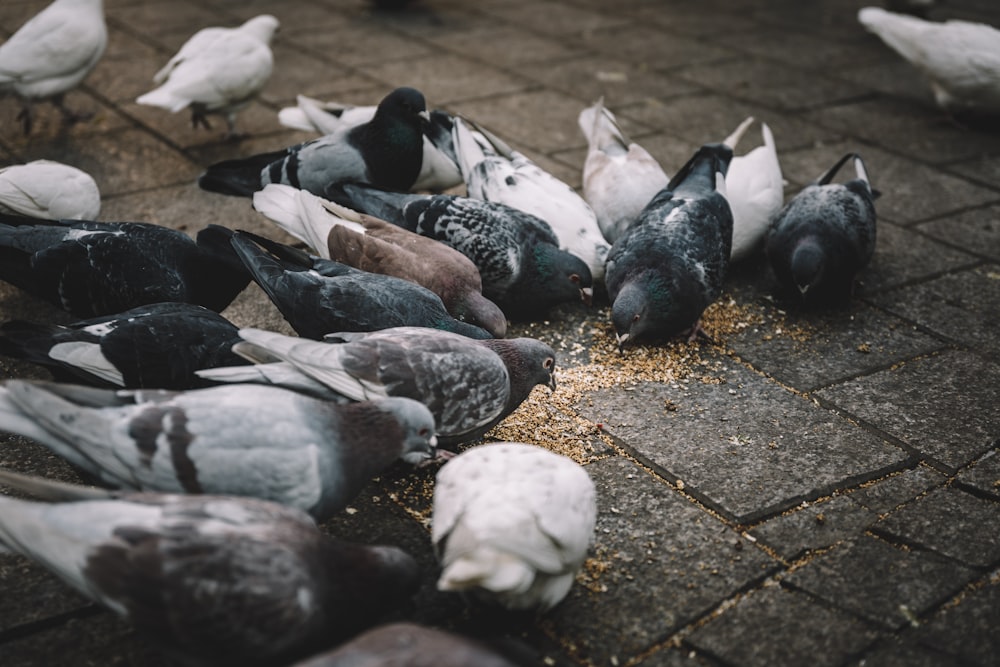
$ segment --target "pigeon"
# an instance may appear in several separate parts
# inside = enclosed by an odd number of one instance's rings
[[[642,338],[666,338],[690,331],[690,340],[701,334],[700,319],[702,312],[720,295],[730,256],[733,220],[731,208],[717,186],[724,186],[725,173],[733,152],[724,144],[703,145],[640,214],[638,218],[614,244],[608,256],[607,287],[612,306],[612,318],[619,347]]]
[[[594,281],[603,281],[606,257],[610,246],[600,230],[596,215],[587,202],[568,185],[545,171],[518,151],[513,150],[493,135],[476,126],[479,136],[486,140],[477,140],[462,119],[456,119],[453,135],[458,162],[470,197],[501,203],[533,215],[548,223],[557,237],[560,248],[582,259],[587,265]]]
[[[420,174],[409,190],[413,191],[443,191],[464,184],[463,179],[456,162],[452,133],[453,117],[443,110],[435,109],[429,111],[429,122],[423,129],[423,154]],[[357,106],[333,102],[322,102],[299,94],[296,106],[282,108],[279,112],[279,122],[286,127],[304,131],[330,134],[343,127],[353,127],[370,121],[375,116],[376,106]]]
[[[669,178],[655,158],[639,145],[626,138],[613,113],[604,107],[602,99],[579,113],[578,124],[588,142],[588,151],[583,170],[583,196],[596,213],[598,226],[609,244],[617,240],[654,196],[668,184]]]
[[[437,295],[415,283],[399,278],[362,271],[337,262],[310,255],[295,248],[245,232],[237,232],[232,241],[233,246],[251,274],[295,331],[301,336],[319,341],[327,333],[343,331],[371,331],[397,326],[420,326],[454,332],[472,338],[491,338],[490,333],[476,326],[456,319],[450,315]]]
[[[590,305],[594,281],[584,260],[558,248],[558,241],[547,223],[534,216],[500,203],[452,195],[428,195],[395,193],[355,184],[344,184],[330,190],[330,198],[340,204],[449,245],[473,261],[481,275],[484,295],[500,307],[508,318],[527,319],[539,316],[558,304],[580,300]]]
[[[370,626],[412,596],[419,587],[420,567],[408,553],[394,546],[357,544],[326,536],[306,513],[278,504],[244,497],[112,492],[0,471],[0,482],[43,498],[43,502],[0,496],[0,545],[40,564],[77,591],[127,620],[176,664],[218,667],[285,665],[320,651]]]
[[[62,308],[77,317],[86,318],[114,314],[146,304],[168,301],[192,303],[220,312],[249,284],[251,278],[230,245],[231,229],[211,224],[199,231],[194,241],[185,233],[160,225],[138,222],[50,221],[0,214],[0,279]]]
[[[766,240],[766,250],[769,261],[781,286],[789,292],[800,296],[803,301],[821,304],[847,301],[853,292],[855,276],[872,260],[876,241],[876,215],[874,204],[877,194],[871,187],[868,174],[860,155],[848,152],[823,175],[792,198],[770,225]],[[856,171],[856,178],[841,184],[831,182],[839,169],[852,160]]]
[[[315,196],[308,192],[279,184],[270,184],[253,196],[254,207],[287,232],[303,241],[318,255],[362,270],[410,280],[437,294],[448,312],[457,319],[483,328],[495,337],[501,338],[506,334],[507,322],[501,309],[482,295],[482,280],[476,265],[466,256],[445,244]]]
[[[94,179],[87,173],[74,167],[50,160],[36,160],[26,164],[14,165],[0,169],[0,213],[5,213],[51,220],[68,219],[82,219],[93,220],[99,215],[101,204],[100,191]]]
[[[236,115],[258,95],[269,80],[274,65],[270,43],[279,26],[278,20],[270,15],[259,15],[234,28],[211,27],[203,29],[194,34],[152,79],[159,87],[135,99],[138,104],[160,107],[175,113],[186,108],[191,108],[192,126],[210,128],[206,115],[211,114],[226,116],[229,138],[238,136],[235,130]]]
[[[520,443],[504,442],[474,446],[451,459],[438,471],[433,494],[432,539],[442,570],[437,586],[442,591],[467,592],[477,598],[512,610],[534,610],[543,612],[555,606],[566,596],[583,562],[594,531],[596,516],[596,487],[583,467],[566,457],[537,446]]]
[[[1000,114],[1000,30],[985,24],[956,20],[937,23],[906,15],[896,14],[877,7],[866,7],[859,10],[858,19],[865,28],[875,34],[919,71],[929,82],[936,104],[950,113],[967,111],[988,114]]]
[[[345,508],[369,480],[399,458],[415,465],[436,457],[433,416],[423,404],[408,398],[392,398],[339,405],[280,388],[253,384],[234,384],[175,392],[163,390],[115,390],[41,381],[9,380],[0,385],[0,429],[35,440],[109,487],[139,491],[250,496],[299,508],[322,520]]]
[[[733,156],[725,176],[725,196],[731,207],[733,219],[733,231],[730,261],[735,262],[749,257],[761,248],[771,220],[780,210],[784,202],[784,183],[772,132],[766,123],[761,123],[761,130],[764,143],[743,155]],[[745,131],[755,120],[751,115],[723,142],[734,151]]]
[[[319,196],[325,196],[329,185],[344,182],[360,182],[402,191],[409,190],[418,178],[422,163],[423,128],[429,118],[423,94],[412,88],[397,88],[383,99],[371,121],[351,127],[346,126],[320,138],[281,150],[213,164],[199,177],[198,184],[205,190],[236,196],[250,196],[269,183],[281,183],[307,190]]]
[[[295,664],[291,667],[516,667],[518,663],[509,660],[483,643],[452,633],[411,623],[400,622],[381,626],[368,631],[332,650]]]
[[[239,334],[246,343],[238,343],[233,350],[252,360],[276,358],[291,365],[305,375],[340,395],[356,401],[396,396],[411,398],[425,404],[434,416],[436,435],[441,446],[452,446],[479,438],[512,412],[525,400],[535,385],[546,385],[554,391],[555,352],[546,343],[530,338],[475,340],[456,334],[419,327],[396,327],[368,333],[331,333],[321,342],[250,328],[242,329]],[[238,368],[204,371],[202,377],[254,382],[254,377]]]
[[[62,113],[65,121],[70,122],[85,119],[87,115],[70,111],[62,104],[65,94],[76,87],[94,68],[105,51],[108,39],[102,0],[57,0],[33,17],[0,46],[0,94],[13,92],[22,99],[23,106],[17,117],[22,123],[24,134],[30,134],[33,124],[32,104],[39,100],[50,100]]]
[[[0,325],[0,354],[29,361],[47,367],[57,379],[97,386],[142,389],[192,389],[212,384],[195,374],[195,370],[250,363],[230,350],[240,340],[238,328],[219,314],[195,304],[167,302],[141,306],[119,314],[80,321],[64,326],[13,320]]]

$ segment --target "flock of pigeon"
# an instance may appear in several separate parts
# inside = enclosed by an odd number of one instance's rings
[[[68,327],[12,320],[0,326],[0,353],[46,366],[57,381],[8,380],[0,384],[0,430],[41,442],[107,490],[0,472],[0,482],[40,498],[35,502],[0,495],[0,545],[38,561],[83,594],[126,617],[171,654],[201,664],[288,664],[351,638],[415,591],[420,576],[414,558],[394,547],[350,544],[321,533],[316,524],[345,509],[370,479],[400,459],[417,466],[443,458],[434,489],[431,538],[442,569],[437,587],[508,609],[546,611],[564,599],[587,552],[597,515],[595,486],[581,465],[540,447],[518,443],[477,444],[455,455],[457,445],[475,443],[520,405],[537,384],[555,389],[555,351],[539,339],[505,338],[508,320],[539,318],[559,304],[591,301],[595,285],[606,287],[618,346],[701,333],[700,315],[720,295],[729,264],[765,251],[779,283],[800,301],[822,304],[844,301],[875,250],[875,196],[862,157],[850,152],[787,203],[773,133],[761,123],[762,145],[742,155],[733,153],[753,118],[721,142],[702,146],[671,178],[642,147],[626,138],[613,113],[598,102],[578,116],[589,146],[581,195],[476,123],[427,106],[419,90],[399,87],[372,108],[300,99],[279,114],[280,123],[323,135],[296,146],[210,165],[198,181],[205,190],[252,198],[254,208],[307,248],[212,224],[195,237],[156,224],[97,222],[101,200],[93,179],[74,168],[45,160],[0,170],[0,278],[83,319]],[[195,34],[153,79],[158,87],[136,101],[175,112],[189,108],[193,124],[208,127],[207,115],[223,115],[233,136],[238,112],[262,90],[274,66],[269,45],[279,21],[260,15],[236,28],[207,28]],[[30,134],[35,101],[48,99],[75,121],[61,100],[98,62],[107,40],[101,0],[56,0],[0,46],[0,88],[25,100],[19,119]],[[998,31],[958,21],[940,25],[867,7],[858,19],[928,75],[941,105],[1000,110]],[[475,642],[427,628],[400,623],[367,632],[307,664],[394,664],[390,651],[408,651],[432,664],[510,665],[508,659]],[[258,283],[298,336],[235,326],[219,314],[252,282]],[[837,172],[850,162],[855,177],[835,184]],[[435,194],[462,185],[466,195]]]

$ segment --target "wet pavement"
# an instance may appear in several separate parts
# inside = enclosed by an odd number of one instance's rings
[[[935,107],[924,80],[856,21],[857,0],[664,2],[577,0],[419,0],[400,12],[378,11],[363,1],[107,1],[110,44],[102,62],[66,103],[95,114],[92,120],[63,129],[56,111],[42,106],[33,135],[21,136],[14,99],[0,99],[0,166],[47,157],[77,166],[94,175],[104,196],[101,219],[153,221],[192,233],[212,222],[289,241],[243,200],[202,192],[194,180],[209,162],[287,146],[313,136],[280,127],[276,111],[301,95],[371,105],[399,84],[420,88],[431,105],[474,118],[577,188],[586,147],[576,115],[601,95],[632,135],[672,173],[702,143],[726,137],[747,114],[767,122],[774,131],[789,197],[847,151],[861,152],[880,196],[877,249],[849,308],[822,313],[788,308],[773,298],[775,283],[762,257],[732,269],[713,342],[614,353],[606,305],[559,309],[545,322],[511,328],[557,345],[563,387],[551,397],[542,389],[494,435],[523,432],[584,462],[599,489],[599,517],[592,555],[567,600],[541,618],[497,616],[433,589],[437,573],[426,523],[432,473],[395,468],[368,486],[349,512],[324,525],[334,535],[406,547],[425,567],[425,583],[412,606],[393,615],[474,634],[515,637],[539,665],[994,665],[1000,655],[1000,337],[1000,120],[958,125]],[[263,95],[238,120],[251,137],[224,142],[221,119],[208,131],[190,128],[188,116],[134,104],[157,70],[195,30],[212,25],[230,25],[267,11],[282,21],[274,46],[277,69]],[[0,663],[7,665],[164,665],[125,622],[85,601],[39,568],[13,556],[0,558]],[[45,449],[22,439],[0,436],[0,466],[74,481],[75,473]],[[238,324],[290,331],[260,290],[251,285],[224,314]],[[68,323],[73,317],[0,284],[1,317]],[[996,0],[949,0],[931,13],[934,19],[965,18],[1000,25]],[[0,7],[0,34],[7,36],[47,3],[6,0]],[[48,377],[28,364],[2,359],[4,377]],[[664,364],[663,375],[639,370],[639,359]]]

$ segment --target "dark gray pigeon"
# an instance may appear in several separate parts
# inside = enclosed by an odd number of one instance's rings
[[[44,566],[77,591],[128,620],[177,664],[234,667],[284,665],[324,649],[368,627],[416,592],[419,585],[419,565],[405,552],[393,546],[369,546],[342,541],[324,535],[306,513],[277,504],[248,498],[205,495],[194,496],[109,492],[0,471],[0,483],[43,497],[46,503],[0,496],[0,544]]]
[[[322,197],[331,184],[346,182],[362,182],[392,189],[409,190],[420,174],[423,155],[423,129],[429,117],[424,97],[418,90],[403,87],[394,90],[381,101],[371,121],[355,126],[346,126],[320,138],[278,151],[225,161],[209,166],[198,182],[202,189],[228,195],[249,196],[270,183],[280,183],[307,190]]]
[[[481,275],[484,296],[499,305],[507,316],[516,319],[528,319],[542,315],[554,305],[581,300],[590,304],[593,282],[590,270],[583,260],[559,248],[558,240],[547,223],[536,217],[500,203],[450,195],[421,195],[396,193],[358,184],[344,184],[330,189],[328,197],[340,204],[384,220],[408,230],[445,243],[468,257],[477,267]]]
[[[855,277],[872,259],[876,241],[876,215],[874,203],[877,193],[872,190],[867,172],[860,156],[849,152],[817,180],[793,197],[772,222],[766,240],[767,255],[778,281],[784,289],[809,303],[822,304],[845,302],[852,296]],[[842,184],[830,183],[839,169],[849,160],[853,160],[857,177]]]
[[[729,205],[717,186],[724,178],[733,150],[724,144],[710,144],[701,147],[642,211],[637,219],[615,242],[608,256],[606,279],[609,297],[612,302],[612,316],[619,347],[641,338],[664,338],[690,331],[691,339],[701,332],[700,319],[703,311],[720,295],[731,251],[733,219]]]
[[[372,629],[333,650],[296,664],[292,667],[515,667],[520,663],[512,662],[483,643],[455,634],[410,623],[394,623]]]
[[[472,338],[492,338],[488,332],[476,326],[457,320],[449,314],[438,296],[420,285],[400,278],[361,271],[340,263],[307,254],[294,248],[244,232],[238,232],[232,240],[233,246],[253,276],[295,331],[301,336],[317,340],[328,333],[343,331],[372,331],[398,326],[420,326],[454,332]]]
[[[207,225],[193,240],[183,232],[155,224],[138,222],[50,221],[0,214],[0,279],[83,318],[114,314],[139,306],[166,301],[194,303],[218,312],[226,308],[250,281],[250,276],[230,246],[231,230],[215,225]]]
[[[531,338],[473,340],[456,334],[417,327],[398,327],[370,333],[340,333],[328,335],[324,343],[257,329],[241,329],[240,336],[245,340],[233,349],[253,360],[275,358],[290,364],[305,375],[340,395],[356,401],[398,396],[415,399],[426,405],[434,416],[439,444],[449,446],[477,439],[517,408],[536,385],[543,384],[554,390],[555,353],[550,346]],[[274,382],[266,376],[256,377],[256,368],[215,369],[202,373],[203,377],[216,380]]]
[[[303,509],[321,520],[344,508],[371,478],[400,458],[415,464],[435,457],[434,418],[425,406],[406,397],[341,405],[315,399],[286,389],[252,384],[229,385],[179,392],[156,390],[110,390],[58,383],[9,380],[0,385],[0,430],[25,436],[39,442],[110,487],[176,493],[202,493],[252,496]]]
[[[237,327],[214,311],[192,304],[167,302],[142,306],[119,314],[80,321],[65,326],[14,320],[0,325],[0,355],[26,360],[47,367],[56,379],[106,387],[179,389],[190,389],[212,385],[195,374],[195,370],[249,363],[231,351],[232,345],[240,340]]]

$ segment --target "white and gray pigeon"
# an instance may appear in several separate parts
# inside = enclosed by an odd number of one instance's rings
[[[40,564],[78,592],[124,618],[164,653],[170,664],[220,667],[285,665],[321,651],[362,631],[408,600],[419,588],[420,568],[412,556],[394,546],[356,544],[326,536],[307,514],[292,508],[245,497],[111,492],[0,471],[0,483],[43,498],[42,502],[0,496],[0,545]]]
[[[341,405],[316,399],[282,388],[251,384],[237,384],[175,392],[160,390],[114,390],[40,381],[6,380],[0,387],[0,429],[35,440],[111,488],[176,493],[238,495],[265,499],[301,509],[322,520],[343,509],[369,480],[400,458],[417,465],[436,456],[433,416],[423,404],[408,398],[392,398]]]
[[[273,67],[273,55],[269,45],[279,26],[279,21],[271,15],[259,15],[234,28],[213,27],[203,29],[194,34],[152,79],[159,87],[135,99],[138,104],[160,107],[175,113],[187,108],[191,110],[192,126],[210,127],[206,117],[212,114],[225,116],[229,137],[238,136],[235,130],[237,113],[248,105],[262,90],[270,78]]]
[[[13,165],[0,169],[0,212],[50,220],[69,219],[95,220],[100,213],[101,197],[97,183],[89,174],[75,167],[50,160],[37,160],[24,164]]]
[[[409,231],[375,217],[360,213],[302,190],[279,184],[270,184],[253,196],[253,206],[285,231],[301,240],[323,259],[331,259],[361,270],[397,277],[415,282],[438,295],[447,311],[457,319],[483,328],[499,339],[505,335],[508,321],[500,308],[482,294],[483,286],[478,268],[468,257],[444,243]]]
[[[0,355],[26,360],[49,369],[56,379],[104,387],[166,389],[190,389],[213,384],[196,376],[196,370],[249,363],[230,349],[240,341],[238,328],[218,313],[198,305],[175,302],[162,302],[129,310],[122,313],[75,322],[65,326],[14,320],[0,324]]]
[[[724,187],[726,170],[733,153],[726,144],[709,144],[701,147],[641,213],[639,217],[614,244],[608,256],[607,287],[612,306],[612,318],[619,347],[640,339],[666,338],[688,332],[691,340],[701,333],[700,318],[703,312],[721,293],[731,251],[733,218],[730,206],[718,187]]]
[[[610,244],[603,236],[594,211],[581,196],[567,184],[541,168],[521,153],[512,149],[494,135],[477,126],[474,133],[462,118],[456,118],[453,133],[456,156],[470,197],[504,204],[535,216],[548,223],[558,240],[559,248],[581,258],[587,265],[594,281],[603,282],[605,260]]]
[[[653,197],[668,184],[669,178],[655,158],[641,146],[626,137],[613,113],[603,106],[603,98],[593,105],[582,110],[578,117],[578,124],[588,142],[588,151],[583,170],[583,196],[594,211],[601,231],[608,243],[613,243],[636,218]]]
[[[589,305],[592,297],[593,281],[588,266],[582,259],[559,248],[557,239],[549,225],[537,217],[501,203],[452,195],[427,195],[396,193],[356,184],[344,184],[330,191],[329,196],[337,203],[379,218],[413,232],[442,242],[461,252],[475,264],[481,275],[484,296],[498,305],[510,319],[528,319],[540,316],[556,305],[581,300]]]
[[[326,336],[324,343],[257,329],[243,329],[238,333],[245,342],[236,344],[233,351],[255,361],[275,358],[290,364],[305,375],[340,395],[355,401],[401,396],[420,401],[434,414],[436,434],[440,445],[449,446],[477,439],[510,414],[524,401],[536,385],[545,385],[554,390],[555,351],[548,345],[532,338],[473,340],[461,335],[419,327],[396,327],[368,333],[342,332]],[[256,378],[252,369],[241,368],[204,370],[200,375],[206,379],[275,382],[272,378]]]
[[[766,123],[761,122],[763,144],[742,155],[734,155],[725,176],[725,195],[731,207],[733,218],[733,234],[730,260],[734,262],[747,258],[762,248],[765,236],[771,221],[784,204],[784,182],[772,132]],[[734,150],[745,132],[755,120],[751,115],[723,142]]]
[[[868,30],[874,33],[915,68],[928,80],[936,103],[950,113],[968,111],[989,114],[1000,114],[1000,30],[986,24],[951,19],[943,23],[927,21],[917,17],[893,13],[877,7],[865,7],[858,11],[858,20]]]
[[[510,442],[477,445],[452,458],[438,471],[433,496],[432,539],[442,570],[437,586],[440,590],[466,593],[508,609],[547,611],[567,595],[586,556],[594,530],[597,510],[595,486],[584,468],[566,457],[537,446]]]
[[[434,109],[429,111],[429,121],[423,131],[423,157],[420,173],[416,181],[411,187],[410,191],[422,191],[426,190],[438,192],[453,188],[464,183],[456,161],[452,135],[453,117],[443,110]],[[376,106],[358,106],[336,102],[324,102],[298,94],[296,107],[283,107],[279,112],[279,122],[289,128],[329,135],[344,127],[353,127],[370,121],[375,116]]]
[[[219,162],[208,167],[197,181],[202,189],[227,195],[250,196],[270,183],[280,183],[307,190],[319,196],[326,196],[329,186],[345,182],[359,182],[401,191],[410,190],[420,175],[423,155],[423,131],[429,117],[424,96],[417,89],[402,87],[390,92],[379,104],[376,112],[370,122],[340,128],[320,138],[273,152]]]
[[[874,201],[878,195],[872,188],[865,165],[857,153],[848,153],[843,156],[823,175],[792,198],[773,221],[766,238],[766,250],[769,261],[780,284],[785,290],[806,302],[824,305],[844,302],[853,295],[855,277],[872,259],[876,242],[876,215]],[[856,177],[841,184],[831,182],[839,169],[849,161],[855,166]]]
[[[72,112],[63,105],[64,94],[75,88],[94,69],[105,50],[108,39],[102,0],[56,0],[28,21],[0,46],[0,93],[14,93],[22,99],[23,107],[17,118],[22,122],[25,134],[30,133],[33,123],[33,103],[40,100],[49,100],[61,111],[65,120],[70,122],[83,119],[87,115]]]

